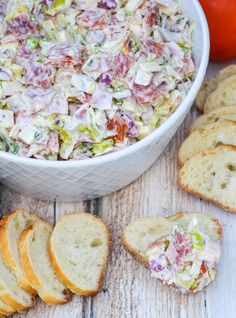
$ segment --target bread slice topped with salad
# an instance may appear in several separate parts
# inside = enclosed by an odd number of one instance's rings
[[[38,220],[38,221],[26,229],[25,229],[20,238],[19,243],[19,248],[22,266],[24,274],[32,288],[36,290],[41,299],[47,303],[52,305],[65,303],[71,300],[71,293],[58,279],[50,261],[48,251],[48,242],[53,230],[53,225],[43,220]]]
[[[3,218],[0,222],[0,252],[2,253],[3,259],[5,263],[14,274],[16,275],[17,283],[20,287],[26,291],[31,294],[35,294],[36,292],[31,286],[27,280],[22,270],[18,246],[20,236],[25,229],[31,225],[37,220],[39,219],[34,213],[30,213],[23,209],[17,209],[17,210],[3,217]]]
[[[209,215],[200,213],[185,213],[181,212],[166,218],[162,216],[145,217],[137,219],[127,225],[122,234],[122,241],[125,249],[141,263],[150,269],[152,276],[160,280],[163,284],[174,288],[174,289],[183,293],[195,293],[201,290],[214,280],[216,273],[216,266],[220,258],[220,243],[222,236],[222,229],[218,220]]]
[[[109,249],[109,231],[107,226],[99,217],[86,213],[73,213],[64,216],[59,219],[56,224],[49,241],[49,253],[51,261],[57,276],[63,284],[69,288],[74,293],[85,296],[92,296],[99,292],[102,287],[102,282],[108,259]]]

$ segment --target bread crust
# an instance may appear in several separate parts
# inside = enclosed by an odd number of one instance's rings
[[[203,114],[194,121],[191,125],[189,129],[189,134],[201,128],[203,128],[210,124],[214,123],[212,122],[217,122],[220,120],[228,120],[235,121],[235,119],[232,119],[231,116],[236,115],[236,106],[229,106],[225,107],[221,107],[217,108],[210,112],[206,114]],[[207,122],[207,120],[205,120],[205,124],[203,125],[195,125],[201,123],[201,121],[207,117],[211,117],[214,118],[214,121]],[[223,115],[228,115],[228,119],[227,117],[220,117]]]
[[[15,274],[17,271],[17,267],[18,267],[13,256],[12,255],[11,249],[8,240],[8,235],[7,230],[8,222],[13,218],[15,213],[19,211],[26,211],[22,209],[17,209],[9,214],[4,216],[2,220],[0,222],[0,251],[3,257],[5,263]],[[17,278],[17,282],[20,287],[27,292],[32,295],[36,295],[36,292],[29,284],[27,280]]]
[[[7,305],[5,306],[9,308],[7,309],[0,304],[0,314],[8,316],[9,315],[13,315],[15,313],[17,312],[9,305]]]
[[[70,301],[72,297],[71,293],[65,288],[65,300],[59,299],[48,293],[44,292],[40,292],[41,288],[43,291],[43,287],[38,277],[37,276],[31,263],[30,256],[28,252],[27,243],[28,235],[30,235],[32,230],[34,229],[34,225],[31,225],[31,226],[24,230],[20,237],[19,244],[19,249],[20,255],[23,271],[27,279],[30,283],[32,288],[34,287],[39,293],[40,298],[47,303],[52,305],[63,304],[64,304]],[[47,223],[49,223],[43,220],[41,220],[42,222]]]
[[[187,184],[185,184],[181,181],[182,177],[184,174],[183,170],[185,166],[184,164],[183,167],[179,170],[178,174],[178,178],[177,181],[179,186],[184,190],[189,193],[201,198],[218,206],[229,212],[236,213],[236,208],[231,207],[224,204],[219,201],[212,198],[210,198],[202,193],[199,192],[191,189]],[[196,154],[196,156],[201,156],[203,157],[209,154],[217,152],[221,150],[222,149],[227,149],[227,148],[235,151],[236,153],[236,147],[234,146],[228,145],[224,145],[214,149],[213,149]]]
[[[191,139],[192,136],[195,136],[196,138],[200,138],[204,136],[200,136],[206,132],[210,134],[212,131],[212,129],[219,129],[227,127],[229,128],[230,127],[236,126],[236,121],[234,121],[227,119],[223,119],[217,122],[198,129],[190,133],[188,137],[183,141],[179,148],[177,156],[177,159],[179,166],[183,166],[189,159],[186,160],[184,157],[184,153],[183,149],[185,145],[189,138]],[[214,147],[211,148],[214,149],[218,146]],[[192,156],[194,157],[197,153],[194,153],[196,154]]]
[[[78,213],[74,212],[76,213],[71,213],[63,216],[59,219],[67,218],[75,215],[84,214],[102,223],[105,227],[106,232],[107,248],[106,254],[104,258],[104,262],[100,272],[97,288],[93,290],[87,290],[81,289],[77,286],[64,274],[57,261],[56,256],[53,250],[51,242],[51,239],[49,239],[48,250],[51,262],[53,266],[57,276],[59,280],[73,292],[76,294],[83,296],[92,296],[97,294],[102,288],[103,281],[104,275],[108,260],[108,258],[110,250],[110,238],[109,229],[107,223],[102,220],[98,216],[87,213],[82,212]]]
[[[217,85],[218,82],[217,77],[214,77],[210,79],[205,81],[202,85],[198,94],[195,101],[195,104],[199,111],[204,112],[204,105],[206,101],[208,94],[216,89]]]
[[[0,295],[0,299],[4,302],[9,305],[16,311],[22,311],[32,307],[35,305],[35,300],[33,294],[32,297],[32,302],[28,306],[22,305],[23,304],[17,302],[11,295],[6,292],[7,293],[3,293],[5,294]]]

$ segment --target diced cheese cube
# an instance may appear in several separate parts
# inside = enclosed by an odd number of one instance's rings
[[[29,145],[35,140],[36,136],[37,132],[38,134],[38,129],[36,127],[29,125],[25,127],[20,131],[20,133],[18,135],[19,138],[24,142]]]
[[[12,111],[8,110],[6,110],[0,109],[0,127],[7,128],[12,128],[14,125],[14,115]]]
[[[143,69],[139,69],[137,73],[136,74],[135,79],[135,83],[141,85],[145,86],[149,85],[152,79],[153,75],[151,72],[147,72],[142,70]]]
[[[139,66],[141,70],[145,72],[149,72],[153,73],[156,72],[160,72],[162,68],[157,61],[149,61],[151,62],[146,62],[140,63],[140,66]]]
[[[78,89],[86,93],[91,94],[95,91],[96,86],[94,81],[92,80],[94,79],[89,78],[89,76],[82,74],[74,74],[71,79],[71,84],[74,86]]]

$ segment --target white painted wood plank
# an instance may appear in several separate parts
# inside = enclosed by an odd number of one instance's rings
[[[221,261],[218,268],[218,277],[213,283],[206,291],[206,307],[207,317],[212,318],[235,317],[236,307],[235,296],[236,298],[236,272],[235,268],[236,258],[236,215],[226,212],[219,208],[213,205],[210,205],[210,211],[214,216],[218,217],[220,221],[223,226],[223,237],[222,254]],[[217,64],[216,63],[209,65],[208,76],[216,73],[228,63]]]

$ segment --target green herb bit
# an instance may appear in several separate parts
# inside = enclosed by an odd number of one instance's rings
[[[164,243],[164,251],[166,251],[168,249],[170,242],[169,240],[165,240]]]

